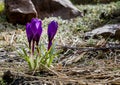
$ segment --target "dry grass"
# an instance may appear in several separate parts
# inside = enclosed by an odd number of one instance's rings
[[[120,78],[120,68],[119,63],[120,65],[119,56],[119,50],[111,51],[98,51],[92,52],[94,51],[86,52],[82,52],[74,50],[68,49],[57,49],[57,50],[62,52],[58,54],[60,55],[55,59],[54,66],[50,69],[58,73],[61,77],[56,76],[56,74],[55,74],[49,70],[47,74],[40,73],[38,72],[37,76],[33,76],[29,75],[29,79],[30,77],[34,78],[32,77],[36,78],[25,82],[35,83],[36,82],[48,83],[52,84],[53,83],[56,85],[60,85],[75,84],[79,85],[79,84],[83,83],[83,85],[87,85],[87,83],[92,85],[96,85],[100,84],[104,85],[104,84],[116,79],[116,78]],[[80,47],[89,47],[104,46],[104,44],[111,42],[115,43],[119,43],[119,41],[111,39],[104,39],[100,36],[99,39],[93,39],[92,37],[89,39],[85,39],[85,32],[96,28],[97,27],[107,23],[108,21],[109,20],[99,19],[100,14],[103,12],[109,13],[116,9],[118,9],[120,1],[115,3],[113,2],[114,3],[107,4],[87,5],[77,5],[77,6],[81,11],[83,10],[87,10],[87,13],[83,18],[79,17],[69,20],[64,20],[60,18],[51,17],[43,20],[43,33],[41,39],[42,44],[46,44],[47,42],[47,27],[48,23],[52,20],[54,20],[58,21],[59,25],[58,33],[55,37],[55,41],[57,45],[67,46]],[[0,35],[0,56],[1,60],[4,59],[0,63],[0,68],[1,66],[0,72],[1,70],[0,75],[2,75],[5,71],[9,70],[13,73],[16,72],[21,73],[21,72],[26,75],[28,75],[29,74],[25,74],[28,72],[27,64],[17,55],[16,50],[18,51],[21,47],[22,47],[26,48],[25,43],[27,43],[27,41],[25,31],[25,26],[20,25],[14,26],[12,24],[8,23],[5,21],[5,17],[1,17],[0,24],[0,30],[2,31]],[[41,76],[49,76],[45,78]],[[51,72],[53,76],[51,76]],[[49,81],[53,80],[52,81],[52,82]],[[38,78],[37,80],[35,79]]]

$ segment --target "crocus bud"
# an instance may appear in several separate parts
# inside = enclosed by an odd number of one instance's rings
[[[37,46],[38,45],[40,38],[40,37],[42,33],[42,21],[36,18],[33,18],[31,21],[31,26],[33,34],[33,40],[36,41]]]
[[[29,47],[31,50],[31,42],[33,38],[33,33],[31,29],[30,23],[27,23],[26,26],[26,30],[27,38],[29,43]]]
[[[30,23],[27,23],[26,26],[26,30],[27,38],[29,43],[29,47],[31,50],[31,42],[33,42],[32,45],[33,43],[32,48],[32,53],[34,53],[34,43],[35,41],[37,46],[38,45],[42,31],[42,21],[36,18],[33,18]]]
[[[48,26],[48,32],[47,30],[48,38],[48,51],[52,45],[52,41],[57,31],[58,27],[58,23],[55,21],[51,21]]]

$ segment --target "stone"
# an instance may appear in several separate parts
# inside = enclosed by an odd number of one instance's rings
[[[94,37],[94,38],[100,35],[104,37],[104,38],[113,37],[119,40],[120,40],[120,23],[116,24],[108,24],[101,27],[99,27],[91,31],[86,33],[85,36],[86,38],[90,37]]]
[[[120,85],[120,78],[115,78],[117,79],[114,79],[107,84],[109,85]]]
[[[82,14],[79,9],[78,9],[68,0],[5,0],[5,9],[6,13],[5,11],[8,20],[9,22],[14,23],[24,24],[30,21],[32,19],[30,18],[37,17],[41,19],[43,19],[47,17],[59,17],[59,16],[63,19],[68,19],[73,18],[78,16],[82,16]]]
[[[36,9],[38,13],[39,18],[44,19],[46,17],[51,17],[51,16],[55,17],[59,17],[59,16],[63,19],[68,19],[73,18],[77,16],[82,16],[82,14],[79,9],[78,9],[68,0],[32,0],[33,4],[34,4]]]
[[[5,0],[5,10],[6,16],[8,21],[14,24],[18,23],[21,24],[25,24],[25,23],[30,21],[33,17],[37,17],[37,13],[35,8],[31,0]]]

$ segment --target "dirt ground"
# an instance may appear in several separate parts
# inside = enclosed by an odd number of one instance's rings
[[[3,78],[6,83],[7,81],[7,85],[120,85],[120,66],[119,55],[116,54],[116,50],[115,52],[106,51],[99,53],[93,56],[93,54],[95,54],[95,52],[82,52],[78,54],[77,53],[73,54],[63,55],[59,57],[59,61],[54,64],[51,68],[43,71],[37,72],[33,74],[30,72],[26,63],[22,58],[18,56],[16,51],[13,49],[16,49],[20,47],[21,45],[20,43],[16,44],[15,43],[16,37],[25,32],[21,30],[14,30],[9,32],[6,33],[10,35],[3,36],[1,33],[1,42],[5,44],[1,46],[0,51],[0,74],[1,78]],[[115,55],[112,55],[107,58],[99,56],[97,55],[110,55],[110,53]],[[87,55],[86,57],[84,56],[83,58],[83,55]],[[13,41],[9,39],[12,39],[13,36]],[[4,35],[6,32],[3,32]],[[9,41],[11,41],[11,45],[10,43]]]
[[[59,57],[54,60],[53,66],[50,66],[52,67],[45,70],[35,72],[30,72],[27,63],[19,56],[17,52],[21,47],[25,47],[26,39],[25,31],[25,27],[20,25],[13,26],[13,25],[7,22],[6,21],[4,16],[1,16],[0,19],[0,71],[0,85],[120,85],[120,49],[104,50],[85,51],[79,50],[74,50],[67,48],[56,49],[57,51],[61,50],[63,51],[59,53]],[[60,26],[59,27],[59,31],[57,36],[56,37],[60,43],[64,44],[68,46],[73,45],[77,47],[85,47],[89,48],[90,46],[94,47],[99,46],[104,47],[110,43],[108,42],[112,42],[114,46],[116,44],[115,43],[119,44],[119,41],[112,39],[110,39],[106,40],[102,38],[95,40],[91,39],[85,40],[84,37],[85,32],[96,28],[109,22],[109,20],[107,20],[99,19],[100,14],[105,12],[106,16],[108,12],[114,8],[118,8],[116,3],[112,3],[110,4],[98,4],[91,6],[93,5],[78,5],[77,7],[82,10],[87,10],[88,13],[82,18],[77,18],[73,20],[69,21],[70,20],[66,21],[59,18],[58,19],[54,18],[47,19],[43,21],[43,28],[47,28],[47,26],[48,22],[52,19],[54,19],[58,21]],[[99,43],[94,43],[94,41],[96,41]],[[119,4],[118,2],[118,6],[119,8]]]

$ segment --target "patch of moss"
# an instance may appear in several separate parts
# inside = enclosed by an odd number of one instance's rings
[[[0,14],[4,9],[4,2],[0,2]]]
[[[6,85],[2,78],[0,78],[0,85]]]
[[[72,3],[77,4],[94,4],[103,3],[107,4],[107,3],[119,1],[120,0],[71,0]]]

